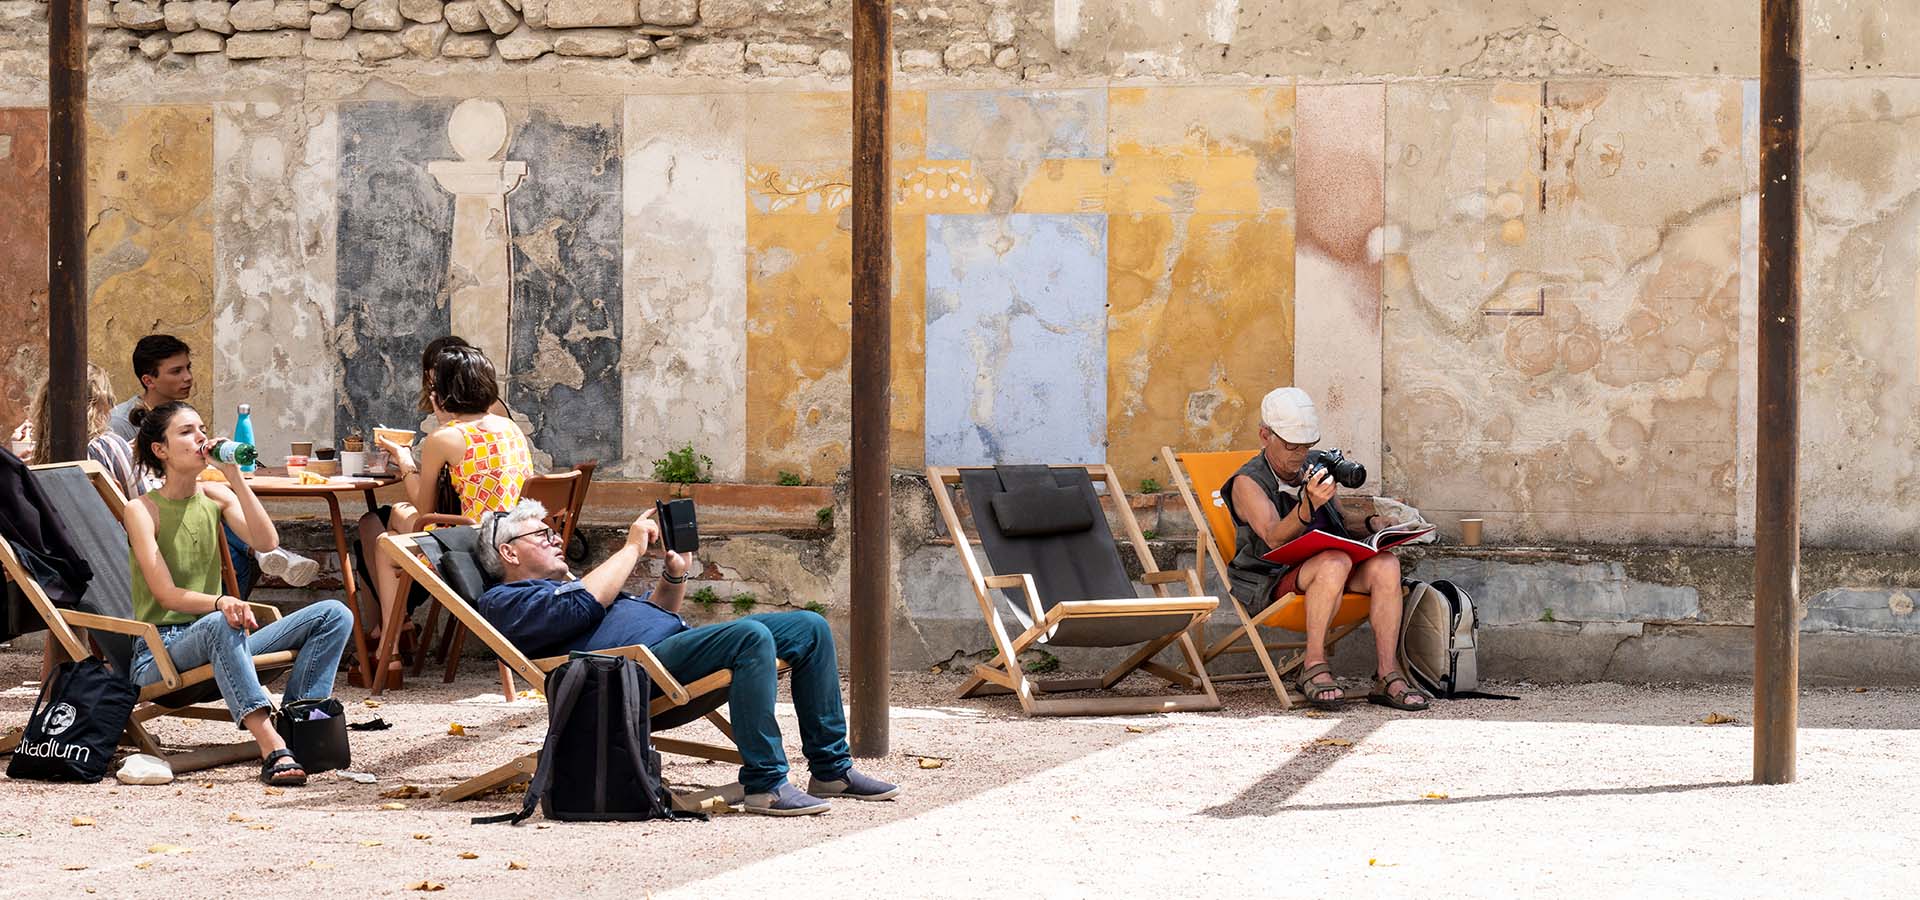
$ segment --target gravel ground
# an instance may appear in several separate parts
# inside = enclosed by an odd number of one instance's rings
[[[1803,698],[1798,783],[1752,787],[1748,692],[1687,686],[1503,686],[1520,701],[1456,701],[1419,716],[1359,705],[1331,714],[1281,712],[1265,689],[1230,688],[1224,712],[1117,718],[1024,719],[1010,700],[953,701],[958,675],[902,674],[894,683],[893,755],[861,766],[907,788],[895,803],[841,803],[828,815],[792,820],[728,814],[706,823],[468,825],[468,817],[518,808],[517,793],[452,804],[425,797],[388,810],[380,792],[410,784],[434,793],[538,743],[545,705],[488,693],[491,668],[474,665],[450,687],[426,678],[369,709],[364,691],[344,689],[354,721],[382,715],[394,729],[355,735],[356,767],[380,776],[375,786],[319,775],[309,787],[269,795],[247,765],[190,774],[165,787],[0,782],[0,896],[186,896],[238,891],[289,896],[413,895],[421,881],[444,885],[448,895],[598,895],[629,897],[973,897],[982,895],[1221,897],[1333,894],[1422,895],[1890,896],[1920,881],[1920,797],[1898,785],[1920,754],[1920,691],[1812,691]],[[731,783],[732,766],[668,760],[675,788]],[[185,721],[159,725],[163,741],[233,740],[231,727]],[[0,650],[0,685],[21,685],[37,676],[37,653]],[[0,728],[22,722],[36,688],[0,689]],[[1711,712],[1738,718],[1735,724],[1702,725]]]

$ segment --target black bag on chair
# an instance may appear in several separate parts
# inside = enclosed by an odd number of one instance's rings
[[[274,725],[303,771],[309,774],[352,767],[346,719],[343,706],[336,698],[327,698],[295,701],[280,708],[273,718]]]
[[[97,659],[92,658],[62,663],[42,687],[21,741],[6,769],[10,778],[95,783],[106,775],[138,697],[138,688]]]
[[[707,819],[707,815],[673,810],[670,795],[661,778],[661,758],[650,742],[649,677],[629,658],[575,652],[570,660],[548,673],[545,689],[549,700],[549,727],[534,776],[519,812],[471,819],[474,824],[509,822],[517,825],[539,808],[548,819],[583,821],[629,821],[655,819]]]

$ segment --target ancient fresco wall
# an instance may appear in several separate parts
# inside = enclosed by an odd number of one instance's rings
[[[1251,446],[1262,393],[1295,382],[1321,399],[1329,440],[1369,465],[1376,487],[1415,501],[1442,523],[1478,513],[1494,541],[1743,543],[1752,533],[1756,102],[1751,5],[1723,2],[1629,10],[1568,2],[1405,2],[1389,13],[1328,2],[961,0],[900,5],[894,128],[893,458],[897,466],[1053,459],[1112,463],[1126,480],[1167,480],[1158,449]],[[487,346],[549,463],[599,458],[608,477],[643,478],[668,450],[692,444],[722,479],[832,481],[847,461],[851,198],[847,48],[838,6],[762,2],[529,4],[491,21],[469,4],[194,4],[125,0],[97,16],[91,132],[92,351],[129,393],[131,341],[151,329],[176,331],[199,350],[197,399],[221,420],[251,401],[266,449],[377,422],[412,422],[418,348],[451,329]],[[1806,525],[1813,543],[1901,548],[1920,535],[1915,211],[1914,13],[1893,4],[1820,0],[1808,12]],[[44,366],[43,60],[44,4],[0,3],[0,271],[13,293],[0,311],[0,414],[17,419]]]

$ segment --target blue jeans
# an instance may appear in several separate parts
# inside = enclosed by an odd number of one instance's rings
[[[285,701],[331,697],[335,674],[351,633],[352,617],[346,606],[335,600],[323,600],[294,612],[250,634],[230,626],[220,612],[209,613],[189,624],[159,626],[160,637],[177,670],[184,672],[211,662],[216,683],[237,725],[251,713],[272,705],[250,657],[285,650],[299,650],[283,691]],[[135,683],[143,687],[163,680],[150,649],[143,639],[136,640],[131,674]]]
[[[239,597],[244,600],[250,595],[259,577],[258,565],[251,548],[232,528],[223,524],[223,528],[234,567],[239,589]]]
[[[695,628],[656,642],[649,648],[675,677],[687,683],[726,668],[733,671],[729,700],[735,742],[743,759],[739,780],[747,792],[769,793],[786,779],[788,764],[775,716],[777,659],[790,663],[792,695],[809,769],[816,778],[839,779],[851,765],[833,638],[826,620],[810,610],[755,615],[733,622]]]

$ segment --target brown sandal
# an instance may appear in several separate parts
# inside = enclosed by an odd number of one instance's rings
[[[1307,702],[1316,708],[1326,710],[1337,709],[1344,698],[1344,694],[1336,681],[1328,683],[1314,683],[1313,679],[1324,674],[1332,678],[1331,667],[1325,663],[1319,663],[1305,668],[1298,677],[1296,685]],[[1335,696],[1327,697],[1319,696],[1328,692],[1334,692]]]
[[[1421,691],[1398,670],[1394,670],[1383,676],[1376,675],[1374,682],[1374,690],[1367,698],[1369,702],[1404,711],[1420,712],[1429,709],[1430,698]],[[1397,697],[1390,690],[1392,683],[1401,682],[1405,687]],[[1415,697],[1418,702],[1412,702]]]

